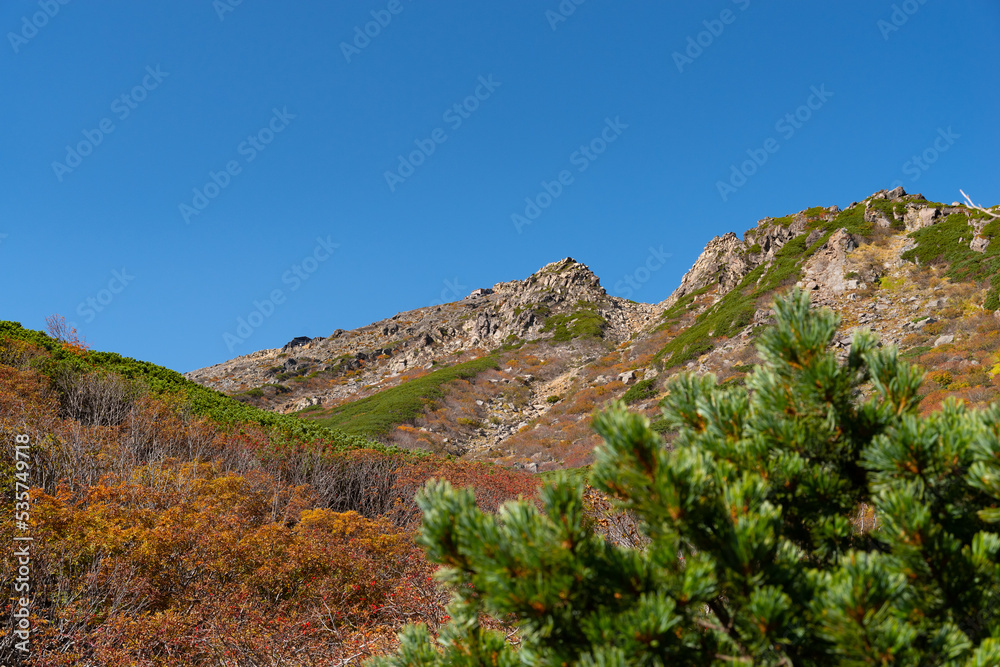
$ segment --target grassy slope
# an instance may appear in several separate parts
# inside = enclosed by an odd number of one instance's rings
[[[498,368],[498,362],[494,357],[488,356],[437,370],[424,376],[413,379],[398,386],[383,390],[373,395],[329,410],[316,420],[320,424],[341,429],[350,434],[376,436],[386,434],[399,424],[411,422],[424,411],[425,406],[444,396],[442,385],[453,380],[472,378],[484,371]],[[310,416],[317,414],[313,411]]]
[[[947,276],[955,281],[991,281],[985,305],[988,310],[1000,310],[1000,241],[995,240],[1000,236],[1000,220],[992,221],[983,228],[983,235],[992,241],[982,254],[974,251],[968,246],[973,238],[968,216],[953,213],[944,221],[916,231],[910,235],[917,243],[917,247],[903,254],[903,258],[923,264],[945,263],[949,266]]]
[[[190,381],[175,371],[150,363],[107,352],[89,352],[81,356],[65,350],[62,345],[42,332],[26,329],[16,322],[0,321],[0,340],[7,338],[25,341],[49,351],[52,356],[42,370],[51,375],[62,367],[78,372],[99,371],[111,372],[140,383],[156,396],[177,396],[189,405],[194,414],[207,417],[226,425],[251,424],[274,429],[288,439],[303,442],[321,440],[334,450],[365,449],[388,450],[392,449],[358,436],[317,423],[248,406],[219,392]]]

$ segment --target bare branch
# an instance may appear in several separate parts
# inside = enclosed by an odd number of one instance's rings
[[[963,196],[968,204],[968,206],[974,209],[984,213],[996,219],[1000,219],[1000,214],[997,213],[990,210],[977,205],[973,203],[969,197],[964,191],[960,189],[960,192]]]

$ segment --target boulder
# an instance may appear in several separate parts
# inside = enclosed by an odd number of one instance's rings
[[[947,344],[950,344],[954,342],[955,336],[950,334],[948,335],[943,335],[936,339],[934,343],[934,347],[936,347]]]
[[[904,215],[904,221],[907,233],[910,233],[929,226],[934,225],[940,214],[940,209],[933,207],[908,208]]]
[[[298,400],[294,405],[294,411],[300,411],[312,406],[321,404],[320,398],[316,397],[305,397]]]
[[[299,347],[308,347],[312,343],[313,339],[306,336],[300,336],[294,338],[288,343],[282,347],[282,352],[286,352]]]
[[[623,383],[627,385],[635,382],[637,378],[637,374],[635,370],[631,370],[619,374],[618,379]]]

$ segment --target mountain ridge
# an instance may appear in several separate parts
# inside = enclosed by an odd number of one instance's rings
[[[569,258],[550,263],[526,278],[477,289],[461,301],[403,312],[365,327],[320,338],[297,338],[282,348],[259,351],[185,376],[264,408],[357,429],[371,420],[345,421],[345,415],[371,411],[390,430],[375,435],[389,443],[544,470],[585,464],[596,440],[589,428],[590,413],[614,398],[624,398],[655,422],[664,379],[680,371],[715,372],[721,381],[740,382],[756,361],[754,342],[761,328],[771,321],[773,296],[796,286],[809,292],[815,306],[829,306],[841,314],[846,329],[870,326],[888,343],[908,349],[929,347],[927,337],[936,330],[966,340],[965,335],[948,333],[962,319],[1000,309],[996,301],[1000,283],[1000,224],[988,212],[956,202],[947,206],[897,188],[879,191],[847,207],[815,207],[780,217],[764,217],[740,236],[733,232],[712,238],[675,290],[661,302],[650,304],[609,296],[589,267]],[[488,357],[496,363],[468,377],[454,377],[439,371]],[[938,324],[950,301],[962,301],[963,309],[946,325]],[[396,419],[391,412],[406,393],[406,416]],[[848,336],[836,343],[846,356]]]

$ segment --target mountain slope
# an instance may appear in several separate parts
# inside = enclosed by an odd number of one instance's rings
[[[814,305],[831,307],[843,317],[844,333],[836,343],[845,356],[851,329],[866,325],[939,374],[924,387],[931,407],[950,394],[978,403],[997,396],[996,365],[1000,272],[1000,221],[966,206],[938,204],[899,189],[879,192],[846,208],[816,207],[783,217],[762,219],[740,238],[733,232],[711,240],[674,293],[658,304],[639,304],[608,296],[590,269],[570,259],[550,264],[523,281],[503,282],[455,303],[403,313],[364,328],[319,339],[297,339],[281,350],[267,350],[188,374],[191,379],[239,396],[240,400],[281,412],[301,411],[300,417],[342,426],[389,443],[543,470],[585,464],[596,441],[589,424],[593,410],[621,397],[656,423],[664,379],[680,371],[714,372],[724,382],[740,382],[756,361],[755,336],[771,319],[771,304],[775,295],[796,285],[810,292]]]

